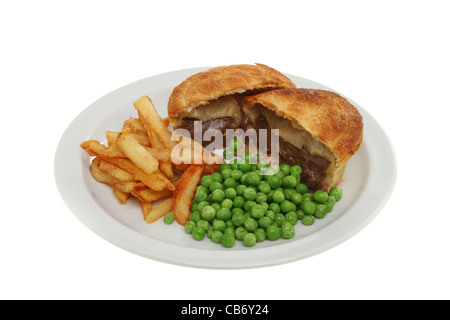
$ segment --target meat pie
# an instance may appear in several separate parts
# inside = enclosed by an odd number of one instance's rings
[[[171,125],[174,129],[183,128],[190,132],[192,138],[194,138],[194,122],[200,120],[201,124],[202,134],[209,129],[216,129],[225,134],[226,129],[236,129],[241,127],[242,115],[241,105],[243,97],[273,89],[288,88],[296,88],[295,84],[283,74],[274,69],[262,64],[251,65],[241,64],[213,68],[193,75],[174,88],[168,103],[168,113]],[[211,141],[200,141],[206,147]]]
[[[242,104],[244,114],[242,123],[244,128],[251,126],[257,130],[262,129],[279,129],[279,149],[280,161],[292,165],[300,165],[303,170],[301,178],[303,183],[307,184],[312,190],[323,190],[327,191],[336,186],[341,182],[347,162],[359,150],[363,136],[363,119],[357,109],[345,98],[333,92],[315,89],[296,88],[298,89],[282,89],[269,91],[244,98]]]

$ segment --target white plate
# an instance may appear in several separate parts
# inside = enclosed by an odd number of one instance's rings
[[[115,198],[110,187],[96,182],[91,176],[89,170],[90,158],[79,144],[84,141],[92,138],[106,144],[104,132],[121,129],[124,120],[137,115],[132,103],[142,96],[147,95],[151,98],[162,117],[167,116],[167,102],[173,88],[189,76],[209,68],[194,68],[156,75],[130,84],[114,91],[99,99],[84,110],[69,126],[62,137],[55,154],[55,177],[61,196],[78,219],[94,232],[110,242],[126,250],[145,257],[164,262],[193,267],[224,269],[251,268],[281,264],[312,256],[335,246],[354,235],[369,223],[380,211],[387,201],[394,187],[396,176],[396,159],[389,139],[375,120],[361,107],[349,99],[358,108],[364,119],[364,138],[360,149],[348,164],[341,187],[343,191],[343,198],[324,219],[317,219],[314,225],[308,227],[299,222],[295,227],[297,235],[291,240],[264,241],[251,248],[246,248],[239,240],[230,250],[206,238],[202,241],[197,241],[178,224],[166,225],[161,219],[153,224],[147,224],[143,219],[139,204],[133,198],[125,205],[120,205]],[[335,91],[318,83],[294,75],[286,74],[299,87],[315,88]]]

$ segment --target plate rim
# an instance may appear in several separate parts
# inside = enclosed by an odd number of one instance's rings
[[[84,183],[81,170],[83,165],[82,157],[78,157],[78,168],[64,166],[63,160],[68,148],[71,134],[89,113],[101,106],[102,101],[113,98],[130,88],[149,81],[174,75],[182,75],[191,74],[209,69],[211,67],[197,67],[170,71],[151,76],[135,81],[111,91],[98,99],[82,110],[70,123],[59,140],[54,157],[54,178],[59,193],[64,202],[73,215],[90,230],[109,242],[130,252],[156,261],[189,267],[212,269],[243,269],[273,266],[296,261],[310,257],[335,247],[352,237],[363,229],[378,215],[389,200],[395,187],[397,179],[397,159],[393,145],[383,127],[361,106],[337,91],[324,85],[311,80],[288,73],[283,73],[289,78],[308,82],[322,89],[333,91],[345,97],[364,114],[365,132],[367,120],[376,127],[384,141],[383,145],[389,153],[392,177],[384,190],[384,197],[363,221],[338,237],[308,251],[293,252],[287,256],[279,253],[295,249],[297,241],[286,242],[272,247],[256,248],[251,248],[252,252],[261,254],[261,250],[273,254],[272,260],[264,261],[250,261],[244,255],[247,250],[217,250],[193,248],[181,248],[191,253],[202,253],[203,256],[207,250],[208,259],[191,260],[183,259],[173,254],[173,250],[180,247],[173,244],[150,238],[122,224],[113,218],[98,205],[88,191]],[[113,232],[105,226],[99,226],[89,217],[83,211],[92,209],[92,205],[104,212],[104,221],[108,222],[108,226],[114,226]],[[83,184],[68,185],[63,180],[73,181],[71,179],[79,180]],[[79,197],[87,202],[79,201],[75,207],[70,196]],[[230,255],[236,259],[242,258],[240,263],[230,263]],[[317,231],[322,233],[333,225],[336,221]],[[149,253],[148,247],[140,244],[150,243],[154,245]],[[122,100],[128,100],[133,101],[134,97],[122,97]],[[301,239],[310,237],[314,238],[315,232]],[[117,238],[115,232],[120,232],[121,237]],[[117,103],[116,109],[120,109],[121,104]],[[76,169],[68,173],[66,169]],[[74,176],[75,170],[80,175]],[[103,119],[98,119],[98,124]],[[73,159],[69,163],[74,164]],[[78,154],[83,151],[79,149]],[[66,176],[62,176],[65,172]]]

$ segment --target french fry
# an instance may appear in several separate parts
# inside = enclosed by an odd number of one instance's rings
[[[159,191],[157,191],[147,188],[142,189],[136,188],[130,193],[134,196],[143,202],[152,202],[169,197],[171,197],[173,192],[170,190],[166,189]]]
[[[150,174],[158,170],[159,164],[157,160],[148,152],[146,148],[140,145],[138,141],[129,135],[130,131],[128,129],[119,134],[117,140],[117,144],[121,151],[135,164],[146,173]]]
[[[167,149],[160,149],[148,147],[145,147],[145,148],[153,157],[159,161],[164,162],[170,163],[171,161],[171,151]]]
[[[163,123],[161,118],[157,112],[150,98],[145,95],[133,103],[138,112],[139,118],[148,132],[150,130],[155,133],[158,138],[166,149],[172,149],[174,145],[173,141],[171,141],[171,133]]]
[[[141,202],[140,200],[140,204],[141,206],[144,219],[146,220],[147,217],[153,209],[153,206],[151,202]]]
[[[148,147],[150,146],[150,142],[146,132],[143,132],[139,131],[137,132],[132,132],[131,131],[130,136],[137,140],[141,145]],[[118,136],[119,136],[120,132],[105,131],[105,136],[106,136],[108,143],[108,147],[110,147],[116,144]]]
[[[134,179],[141,182],[153,190],[160,191],[166,188],[170,190],[174,190],[175,188],[168,178],[165,176],[158,170],[151,174],[147,174],[128,159],[116,159],[112,158],[106,160],[116,165],[121,168],[133,175]]]
[[[98,141],[94,140],[89,140],[82,143],[81,146],[90,156],[94,156],[97,157],[97,156],[108,159],[117,158],[126,158],[126,156],[123,152],[118,149],[113,147],[109,148],[103,145]]]
[[[137,188],[141,188],[145,186],[142,183],[134,182],[123,182],[111,176],[104,171],[100,170],[99,166],[101,159],[97,156],[92,162],[90,168],[91,173],[94,179],[98,182],[108,184],[112,186],[125,193],[130,193]]]
[[[99,164],[99,169],[113,177],[120,181],[125,182],[129,182],[133,181],[133,175],[111,163],[104,160],[101,160]]]
[[[147,132],[151,147],[157,149],[165,149],[165,147],[159,139],[157,135],[150,129],[149,128]],[[174,175],[172,168],[172,165],[168,162],[164,161],[160,163],[160,169],[168,179],[172,179]],[[171,155],[169,155],[169,161],[171,161]]]
[[[179,224],[184,226],[189,219],[190,215],[190,210],[192,202],[197,186],[200,181],[204,168],[204,166],[200,165],[191,165],[182,175],[176,184],[176,188],[172,195],[173,202],[173,206],[172,211],[176,220]]]
[[[164,125],[166,128],[170,126],[170,122],[169,117],[165,117],[167,118],[163,118],[162,121]]]
[[[173,202],[172,198],[167,198],[159,203],[158,205],[152,208],[152,210],[147,210],[147,212],[144,212],[144,216],[147,223],[152,223],[156,221],[172,211],[172,208]],[[148,203],[141,202],[141,206],[148,206]]]
[[[113,188],[113,192],[116,197],[121,204],[125,204],[127,202],[129,195],[129,193],[124,192],[120,190],[115,186]]]
[[[131,117],[131,118],[125,121],[123,126],[122,130],[131,129],[132,132],[141,132],[145,133],[146,131],[146,129],[140,120],[141,119]]]

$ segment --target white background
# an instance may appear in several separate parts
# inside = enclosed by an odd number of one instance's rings
[[[448,1],[252,1],[248,0],[208,1],[130,1],[2,1],[0,5],[0,64],[1,138],[0,298],[5,299],[450,299],[450,270],[449,133],[449,119],[450,29]],[[66,127],[88,105],[109,92],[131,82],[164,72],[193,67],[261,62],[282,71],[319,82],[344,94],[365,108],[387,132],[394,146],[398,162],[398,180],[390,200],[379,215],[363,230],[337,247],[307,259],[274,267],[232,271],[195,269],[156,262],[125,251],[107,242],[82,225],[65,205],[54,183],[53,162],[57,144]]]

